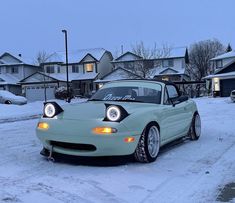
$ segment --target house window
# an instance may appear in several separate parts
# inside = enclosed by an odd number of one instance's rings
[[[46,68],[46,72],[49,73],[54,73],[55,71],[55,70],[54,66],[47,66]]]
[[[173,59],[168,59],[170,60],[163,60],[163,67],[173,67],[174,66],[174,62]]]
[[[221,68],[222,66],[222,60],[217,60],[216,63],[216,68]]]
[[[94,63],[86,63],[88,64],[84,64],[86,72],[93,72],[94,68]]]
[[[60,70],[60,66],[57,66],[57,72],[60,73],[61,71]]]
[[[12,67],[11,69],[11,73],[18,73],[18,67]]]
[[[75,73],[79,73],[79,66],[77,65],[72,65],[72,72]]]
[[[125,62],[124,64],[124,68],[127,69],[133,69],[135,65],[134,64],[133,62]]]

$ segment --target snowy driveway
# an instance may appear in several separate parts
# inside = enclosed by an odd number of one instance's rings
[[[169,149],[167,148],[161,153],[156,162],[149,164],[142,164],[128,161],[121,165],[115,166],[101,166],[89,163],[90,160],[84,160],[82,165],[77,162],[68,162],[50,163],[40,156],[41,145],[35,136],[35,127],[37,123],[36,119],[18,122],[4,123],[0,124],[0,202],[74,202],[168,202],[214,202],[218,194],[218,188],[223,185],[229,182],[235,181],[235,103],[231,103],[228,98],[224,99],[203,99],[196,100],[199,108],[199,112],[202,118],[202,137],[196,142],[185,142]],[[107,163],[112,161],[108,158]],[[87,161],[87,165],[83,163]]]

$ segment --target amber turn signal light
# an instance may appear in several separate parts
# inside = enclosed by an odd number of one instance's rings
[[[49,124],[45,122],[39,122],[38,125],[38,129],[45,130],[49,129]]]
[[[129,143],[136,141],[135,140],[135,138],[133,137],[126,137],[125,139],[124,137],[124,142]]]
[[[107,134],[116,133],[117,131],[117,129],[109,127],[95,127],[97,128],[93,128],[92,132],[93,130],[93,133],[98,134]]]

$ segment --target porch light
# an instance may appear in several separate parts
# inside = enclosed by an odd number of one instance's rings
[[[99,89],[103,87],[103,83],[100,83],[98,86]]]
[[[214,91],[220,91],[220,79],[218,78],[213,78],[214,87]]]

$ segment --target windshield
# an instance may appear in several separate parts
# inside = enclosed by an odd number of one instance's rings
[[[160,85],[156,85],[156,89],[138,86],[123,86],[113,87],[103,88],[99,90],[91,97],[90,101],[110,101],[129,102],[136,102],[151,103],[160,104],[161,102],[161,87]]]
[[[2,90],[0,90],[0,95],[4,97],[15,97],[15,95],[8,91]]]

